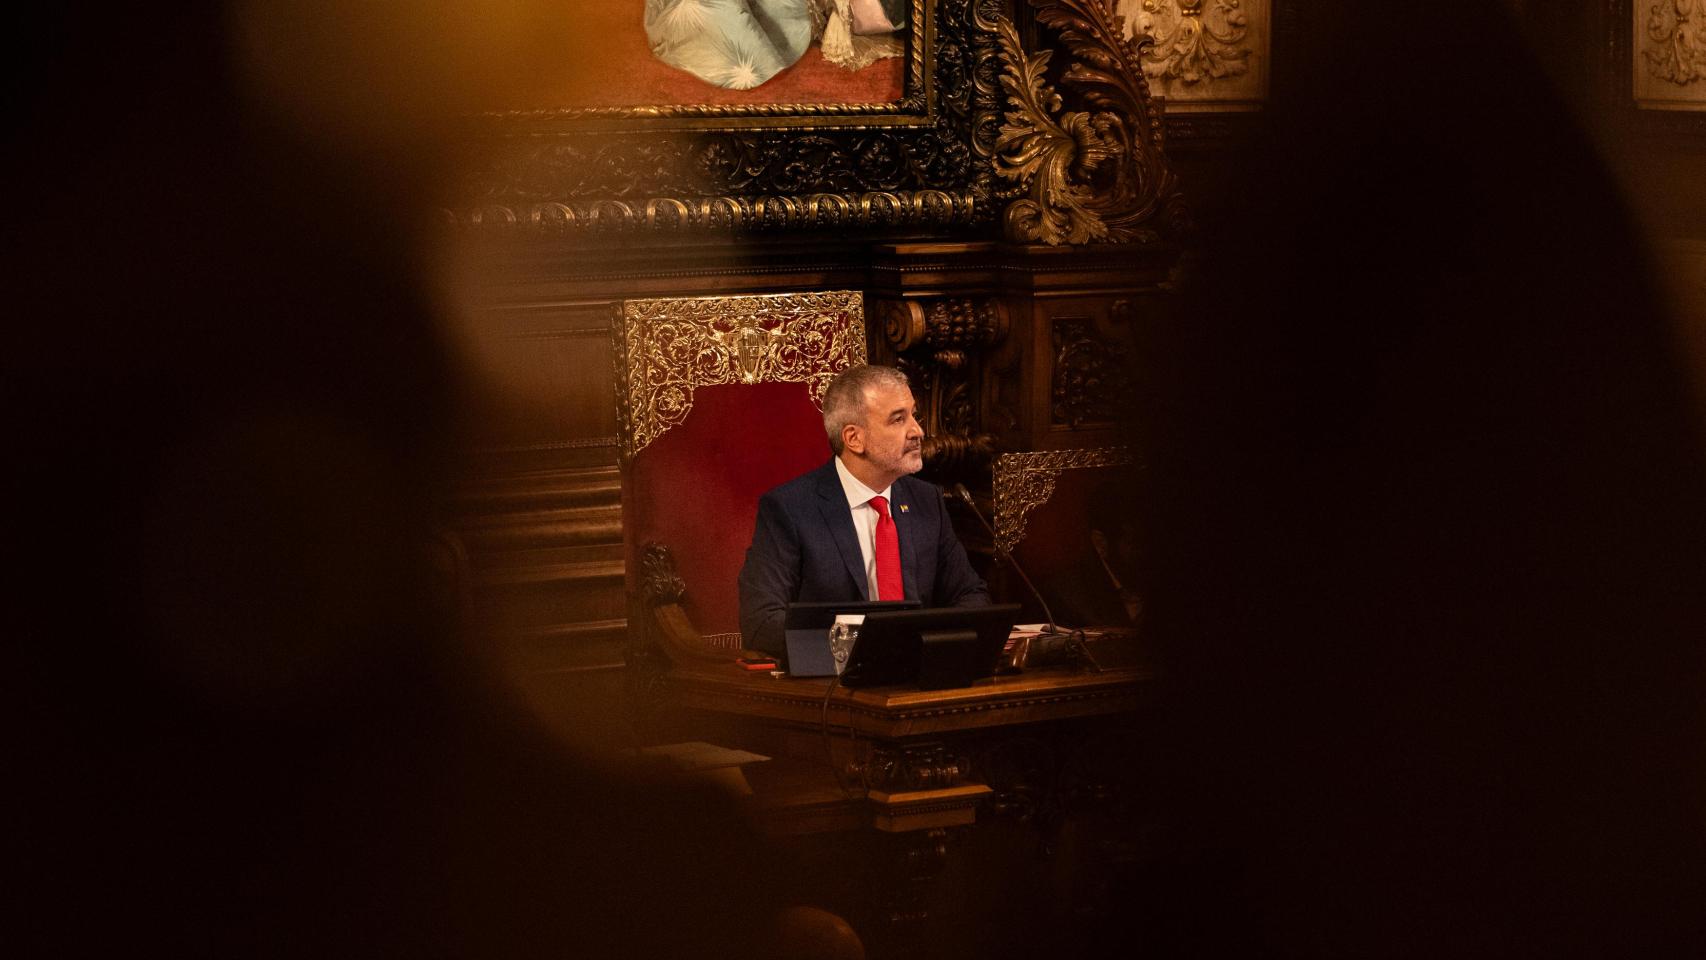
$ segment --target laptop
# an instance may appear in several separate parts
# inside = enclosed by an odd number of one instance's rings
[[[796,677],[822,677],[835,676],[840,672],[830,646],[829,631],[838,615],[904,611],[918,609],[921,603],[916,600],[890,601],[854,601],[800,602],[789,604],[784,621],[786,652],[785,666],[789,674]]]

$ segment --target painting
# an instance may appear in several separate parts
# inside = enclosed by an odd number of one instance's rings
[[[898,100],[903,92],[904,40],[909,2],[903,0],[644,0],[643,23],[637,22],[628,9],[607,35],[646,43],[651,57],[635,56],[635,73],[610,90],[637,103],[702,101],[796,103],[883,102]]]
[[[602,79],[597,85],[578,84],[572,91],[552,89],[548,82],[524,94],[526,102],[507,105],[535,117],[615,119],[672,117],[697,120],[755,115],[778,117],[801,107],[818,116],[833,114],[907,113],[927,87],[930,52],[924,40],[937,0],[599,0],[576,11],[576,32],[598,42],[576,44],[579,70]]]
[[[1632,92],[1638,108],[1644,110],[1706,111],[1706,0],[1635,0],[1631,5],[1632,25]]]
[[[1003,16],[1004,0],[602,0],[584,6],[588,28],[599,30],[596,94],[581,86],[573,99],[537,89],[521,102],[471,118],[481,158],[455,192],[467,202],[444,212],[449,221],[480,230],[524,231],[571,239],[652,233],[784,234],[796,230],[877,236],[924,231],[939,236],[987,229],[1002,208],[991,161],[1001,116],[996,22]]]

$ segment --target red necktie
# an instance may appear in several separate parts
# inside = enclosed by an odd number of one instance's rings
[[[889,512],[887,500],[882,496],[872,497],[869,502],[879,515],[874,538],[878,591],[877,600],[905,600],[898,545],[897,527]]]

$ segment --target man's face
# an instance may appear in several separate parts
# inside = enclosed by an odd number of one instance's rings
[[[891,480],[918,472],[923,466],[921,447],[923,432],[916,419],[916,403],[910,390],[904,386],[880,384],[866,389],[863,431],[864,449],[860,452],[874,470]]]

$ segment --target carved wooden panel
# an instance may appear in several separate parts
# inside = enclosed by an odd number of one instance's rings
[[[529,304],[488,308],[477,313],[475,335],[469,338],[470,374],[474,384],[475,407],[466,418],[468,441],[479,449],[517,454],[534,453],[538,460],[555,465],[589,466],[615,463],[617,452],[608,305],[597,303]]]
[[[1064,316],[1055,318],[1051,326],[1050,379],[1050,427],[1075,430],[1088,426],[1103,426],[1115,424],[1134,396],[1129,368],[1131,359],[1129,346],[1117,331],[1111,335],[1103,333],[1093,316]],[[1111,313],[1123,306],[1129,311],[1129,301],[1116,301]]]

